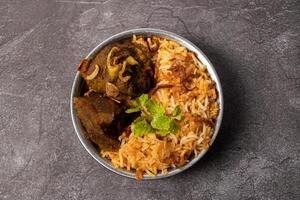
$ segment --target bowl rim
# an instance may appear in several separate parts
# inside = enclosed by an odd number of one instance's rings
[[[204,64],[205,64],[209,73],[211,77],[216,83],[216,88],[218,92],[218,102],[220,107],[219,114],[217,118],[213,135],[209,144],[209,147],[203,151],[183,166],[171,170],[166,174],[159,173],[155,176],[144,175],[143,180],[152,180],[164,178],[169,177],[175,175],[184,171],[192,166],[202,158],[211,147],[215,140],[219,132],[221,126],[223,115],[224,106],[223,93],[220,80],[215,69],[213,65],[205,54],[194,44],[187,39],[181,36],[171,32],[159,29],[149,28],[140,28],[136,29],[132,29],[121,32],[111,36],[106,39],[98,44],[85,58],[87,59],[91,59],[104,47],[108,44],[114,42],[127,38],[132,37],[133,34],[146,36],[149,35],[156,35],[164,37],[175,41],[197,54],[197,58]],[[74,107],[73,97],[77,96],[76,93],[80,92],[80,87],[83,80],[77,71],[72,86],[70,98],[70,102],[71,116],[73,126],[75,130],[77,136],[81,143],[89,154],[99,163],[104,167],[109,170],[119,175],[135,179],[135,173],[126,170],[113,167],[110,161],[100,156],[91,143],[85,136],[80,122],[76,115],[76,111]]]

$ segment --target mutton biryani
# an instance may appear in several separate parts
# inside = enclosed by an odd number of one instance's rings
[[[201,63],[194,53],[175,41],[159,36],[145,36],[133,35],[132,38],[125,39],[110,44],[101,49],[93,59],[83,59],[77,68],[84,80],[84,84],[81,95],[73,98],[76,114],[85,130],[85,135],[98,149],[101,156],[109,160],[115,168],[119,168],[135,172],[137,180],[141,180],[145,174],[155,176],[160,173],[165,174],[172,169],[185,165],[203,151],[208,148],[213,134],[220,107],[218,100],[218,94],[215,83],[210,76],[205,65]]]

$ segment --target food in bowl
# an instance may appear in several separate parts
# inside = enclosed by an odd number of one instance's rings
[[[220,107],[218,101],[218,93],[215,83],[208,72],[206,66],[199,61],[195,54],[177,42],[160,36],[134,36],[112,43],[101,49],[93,59],[85,59],[79,64],[78,69],[85,82],[81,96],[74,98],[74,104],[78,118],[85,130],[86,137],[99,149],[99,154],[111,161],[113,167],[134,171],[138,180],[142,179],[144,174],[155,176],[160,173],[166,174],[170,170],[185,165],[198,155],[204,150],[208,148],[213,134]]]

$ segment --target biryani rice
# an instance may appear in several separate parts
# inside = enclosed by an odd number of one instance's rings
[[[204,150],[208,148],[214,130],[215,122],[219,112],[219,105],[217,101],[218,96],[215,83],[210,77],[205,65],[200,62],[193,53],[174,41],[162,38],[156,38],[159,42],[159,48],[155,60],[155,76],[157,85],[170,85],[173,87],[159,88],[149,96],[163,105],[167,114],[171,114],[175,107],[179,104],[185,119],[179,122],[180,130],[175,134],[170,134],[164,137],[159,136],[156,134],[148,134],[142,137],[137,137],[130,133],[124,133],[120,136],[121,146],[117,152],[107,151],[101,151],[101,155],[111,160],[112,164],[117,168],[123,168],[129,170],[136,170],[136,178],[141,179],[145,173],[153,177],[159,173],[167,174],[170,169],[184,165]]]

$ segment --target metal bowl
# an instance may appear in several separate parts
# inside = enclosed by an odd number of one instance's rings
[[[216,122],[214,133],[210,142],[210,147],[215,139],[219,131],[223,115],[223,95],[220,81],[216,72],[212,64],[202,51],[192,43],[186,39],[176,34],[166,31],[157,29],[147,28],[142,28],[140,29],[135,29],[122,32],[112,36],[102,42],[97,46],[88,54],[86,58],[93,59],[102,48],[111,43],[127,38],[132,37],[133,34],[147,36],[154,35],[161,36],[173,40],[177,42],[191,51],[196,53],[197,56],[200,61],[207,66],[208,71],[212,79],[215,81],[219,99],[218,100],[220,106],[220,110],[219,115]],[[77,135],[80,141],[84,147],[95,160],[103,166],[108,169],[120,175],[131,178],[135,178],[135,173],[132,171],[128,171],[124,169],[118,169],[112,166],[110,161],[100,156],[98,151],[89,140],[85,137],[84,130],[76,114],[76,111],[74,107],[73,97],[80,96],[81,89],[83,84],[83,79],[77,71],[73,84],[71,94],[70,104],[72,121]],[[159,174],[155,176],[144,175],[144,179],[158,179],[172,176],[181,172],[187,169],[193,165],[202,158],[208,149],[207,150],[203,150],[200,154],[185,165],[171,170],[166,174]]]

